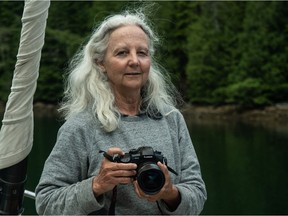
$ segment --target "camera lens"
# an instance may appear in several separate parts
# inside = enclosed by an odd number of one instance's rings
[[[164,185],[165,181],[165,177],[163,173],[159,167],[154,163],[144,163],[142,166],[140,165],[138,170],[137,179],[139,186],[146,194],[151,194],[149,195],[155,194],[161,190],[161,189]]]

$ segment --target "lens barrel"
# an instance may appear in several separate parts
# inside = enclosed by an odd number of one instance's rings
[[[158,166],[157,164],[151,162],[147,162],[139,166],[138,170],[137,179],[139,186],[142,190],[144,192],[147,194],[152,195],[158,193],[164,185],[165,183],[165,178],[164,174]]]

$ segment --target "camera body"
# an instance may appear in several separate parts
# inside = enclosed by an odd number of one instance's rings
[[[143,164],[148,162],[157,164],[158,160],[159,161],[164,164],[167,164],[167,159],[163,156],[161,152],[157,151],[154,151],[152,147],[146,146],[142,146],[144,147],[140,147],[137,149],[132,149],[127,153],[121,156],[122,155],[117,155],[113,157],[113,161],[119,163],[134,163],[140,166]]]
[[[163,156],[161,152],[157,151],[154,151],[152,147],[144,146],[137,149],[132,149],[127,153],[123,155],[115,155],[112,160],[113,162],[122,163],[133,163],[137,164],[136,174],[135,178],[137,181],[140,188],[147,194],[152,195],[158,193],[165,184],[165,178],[164,174],[158,166],[157,163],[159,161],[164,164],[167,164],[167,159]]]
[[[104,151],[100,150],[99,152],[104,154],[102,155],[112,162],[123,163],[133,163],[137,164],[135,179],[136,179],[140,188],[147,194],[152,195],[158,193],[165,184],[165,176],[161,169],[158,167],[157,162],[161,162],[163,164],[167,165],[167,160],[162,154],[162,153],[158,151],[154,151],[152,147],[147,146],[143,146],[136,149],[132,149],[127,153],[123,155],[115,155],[111,156]],[[178,176],[177,172],[168,166],[167,166],[168,170],[174,174]]]
[[[158,193],[165,184],[165,178],[164,174],[158,166],[157,163],[159,161],[164,164],[167,164],[167,159],[163,156],[161,152],[157,151],[154,151],[152,147],[144,146],[137,149],[132,149],[127,153],[123,155],[117,155],[113,157],[113,161],[119,163],[133,163],[137,164],[137,170],[136,168],[137,173],[135,177],[137,180],[139,186],[144,193],[152,195]]]

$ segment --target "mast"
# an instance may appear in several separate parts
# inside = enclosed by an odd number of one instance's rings
[[[36,89],[39,72],[41,53],[44,43],[46,23],[48,15],[48,9],[50,5],[50,0],[25,0],[25,2],[22,19],[22,26],[19,46],[15,68],[13,76],[11,91],[6,106],[0,133],[0,215],[10,214],[19,215],[24,211],[22,205],[24,193],[24,186],[26,181],[28,156],[31,151],[33,144],[34,123],[33,118],[33,97]]]

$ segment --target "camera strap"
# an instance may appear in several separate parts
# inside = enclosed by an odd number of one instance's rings
[[[178,173],[170,167],[168,166],[167,165],[168,170],[177,176],[178,176]]]
[[[102,150],[99,150],[99,153],[103,153],[103,156],[107,159],[112,162],[114,162],[114,160],[112,156],[111,156],[106,152]]]
[[[110,205],[108,215],[115,215],[115,210],[117,195],[117,185],[113,188],[112,195],[112,196]],[[161,213],[162,216],[163,214],[163,213],[161,209],[158,201],[156,201],[157,206],[159,210]]]
[[[117,196],[117,185],[113,188],[111,201],[110,205],[108,215],[115,215],[115,208]]]
[[[115,210],[117,195],[117,185],[113,188],[112,192],[112,196],[110,205],[108,215],[115,215]],[[104,157],[110,161],[112,162],[114,161],[112,156],[109,155],[109,154],[102,150],[100,150],[99,153],[103,153]]]

